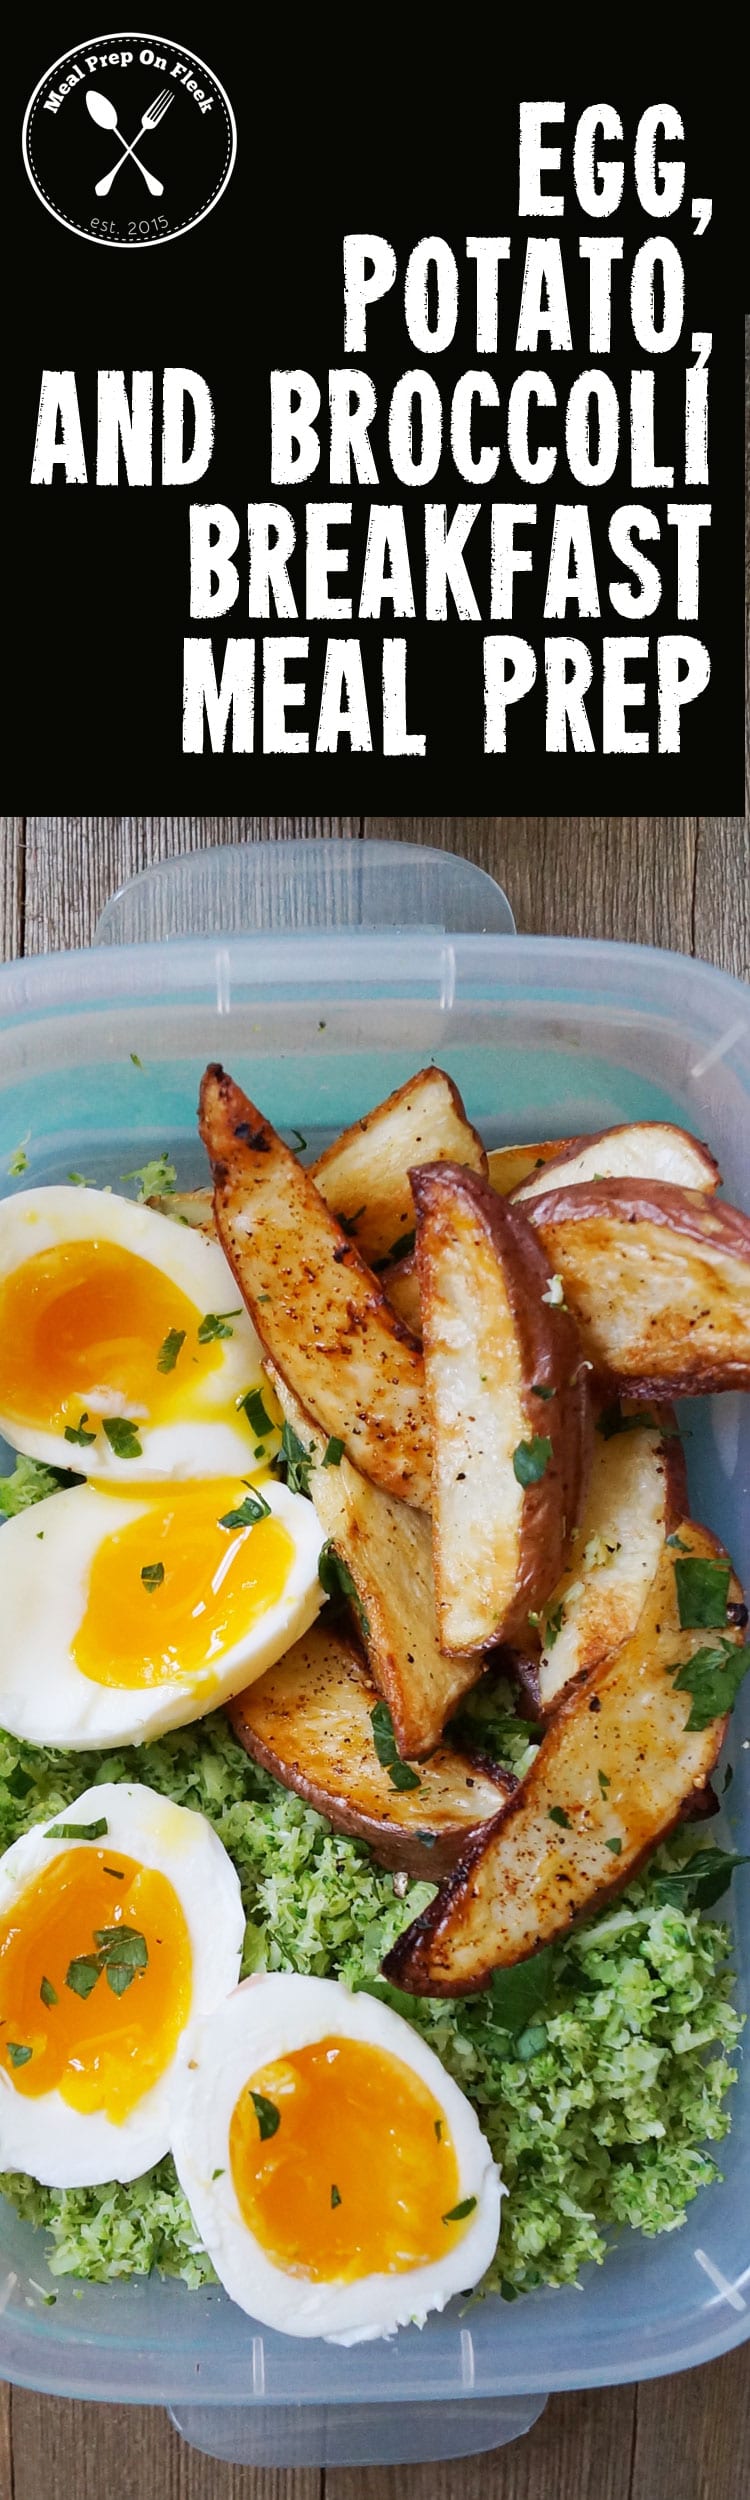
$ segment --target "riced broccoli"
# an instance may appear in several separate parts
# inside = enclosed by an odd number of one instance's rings
[[[61,1811],[97,1779],[136,1778],[210,1818],[238,1869],[247,1918],[244,1969],[289,1969],[335,1977],[385,1997],[419,2029],[473,2102],[508,2184],[499,2249],[485,2285],[511,2297],[534,2286],[572,2281],[587,2260],[602,2261],[607,2227],[628,2223],[649,2234],[678,2227],[696,2190],[719,2175],[711,2151],[730,2126],[724,2098],[734,2078],[731,2058],[742,2024],[731,2002],[728,1929],[689,1906],[690,1892],[678,1885],[679,1900],[663,1897],[665,1872],[685,1862],[686,1838],[665,1847],[614,1906],[539,1959],[531,2003],[528,1989],[507,1993],[507,1973],[485,1995],[453,2002],[417,2001],[387,1988],[379,1976],[384,1954],[432,1895],[432,1886],[412,1881],[403,1899],[361,1843],[333,1833],[319,1815],[250,1762],[221,1713],[144,1747],[101,1756],[32,1748],[0,1734],[0,1846],[6,1847],[36,1820]],[[159,2268],[195,2285],[212,2279],[169,2159],[132,2185],[68,2191],[46,2190],[18,2173],[0,2183],[18,2210],[50,2232],[52,2271],[102,2279]],[[502,1718],[512,1715],[502,1694],[482,1698],[482,1742],[502,1742]],[[524,1752],[528,1740],[508,1729],[505,1752]]]

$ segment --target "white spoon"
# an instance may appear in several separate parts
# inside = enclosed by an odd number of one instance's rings
[[[87,90],[86,101],[90,116],[99,127],[117,133],[125,153],[131,156],[141,172],[151,196],[158,197],[163,196],[163,184],[154,177],[136,154],[134,146],[124,140],[118,126],[118,117],[116,109],[109,99],[95,90]],[[95,186],[97,196],[106,196],[118,169],[118,165]]]

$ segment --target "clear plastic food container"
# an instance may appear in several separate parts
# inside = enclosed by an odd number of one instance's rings
[[[638,1117],[676,1119],[712,1142],[732,1200],[750,1207],[750,1002],[741,984],[697,961],[634,946],[515,936],[507,900],[483,873],[447,855],[402,845],[322,842],[250,846],[183,859],[150,872],[107,907],[94,949],[17,963],[0,972],[0,1172],[29,1132],[33,1183],[64,1178],[71,1165],[102,1181],[168,1146],[187,1185],[203,1173],[194,1120],[198,1081],[207,1059],[222,1058],[281,1125],[300,1122],[315,1148],[431,1058],[452,1073],[488,1143],[590,1129]],[[47,2274],[42,2237],[0,2208],[0,2376],[70,2396],[166,2403],[184,2434],[212,2454],[265,2464],[433,2459],[495,2446],[533,2422],[548,2391],[655,2376],[718,2356],[750,2332],[750,2064],[743,2053],[731,2135],[720,2153],[726,2181],[699,2194],[681,2231],[650,2242],[626,2230],[600,2270],[590,2268],[576,2287],[451,2310],[391,2342],[346,2351],[258,2331],[220,2292],[157,2280],[78,2286]],[[730,1545],[741,1575],[750,1582],[750,1400],[732,1395],[692,1404],[688,1448],[693,1507]],[[723,1839],[750,1851],[750,1685],[744,1685],[733,1723],[734,1777]],[[740,1869],[734,1888],[738,1968],[747,2005],[750,1953],[750,1869]]]

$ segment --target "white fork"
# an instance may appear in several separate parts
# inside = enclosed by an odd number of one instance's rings
[[[133,157],[142,174],[152,196],[162,196],[164,186],[143,164],[135,151],[135,143],[123,142],[123,154],[108,174],[95,187],[97,197],[106,197],[127,156]],[[163,89],[143,115],[139,130],[135,134],[136,140],[157,128],[171,104],[173,97],[172,90]]]

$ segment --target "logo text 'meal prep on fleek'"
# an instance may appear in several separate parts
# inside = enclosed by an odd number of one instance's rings
[[[236,151],[236,128],[230,100],[212,71],[191,50],[151,35],[119,33],[98,38],[59,57],[36,86],[24,120],[23,145],[26,168],[39,198],[58,221],[98,245],[140,248],[173,239],[200,222],[214,207],[230,179]]]

